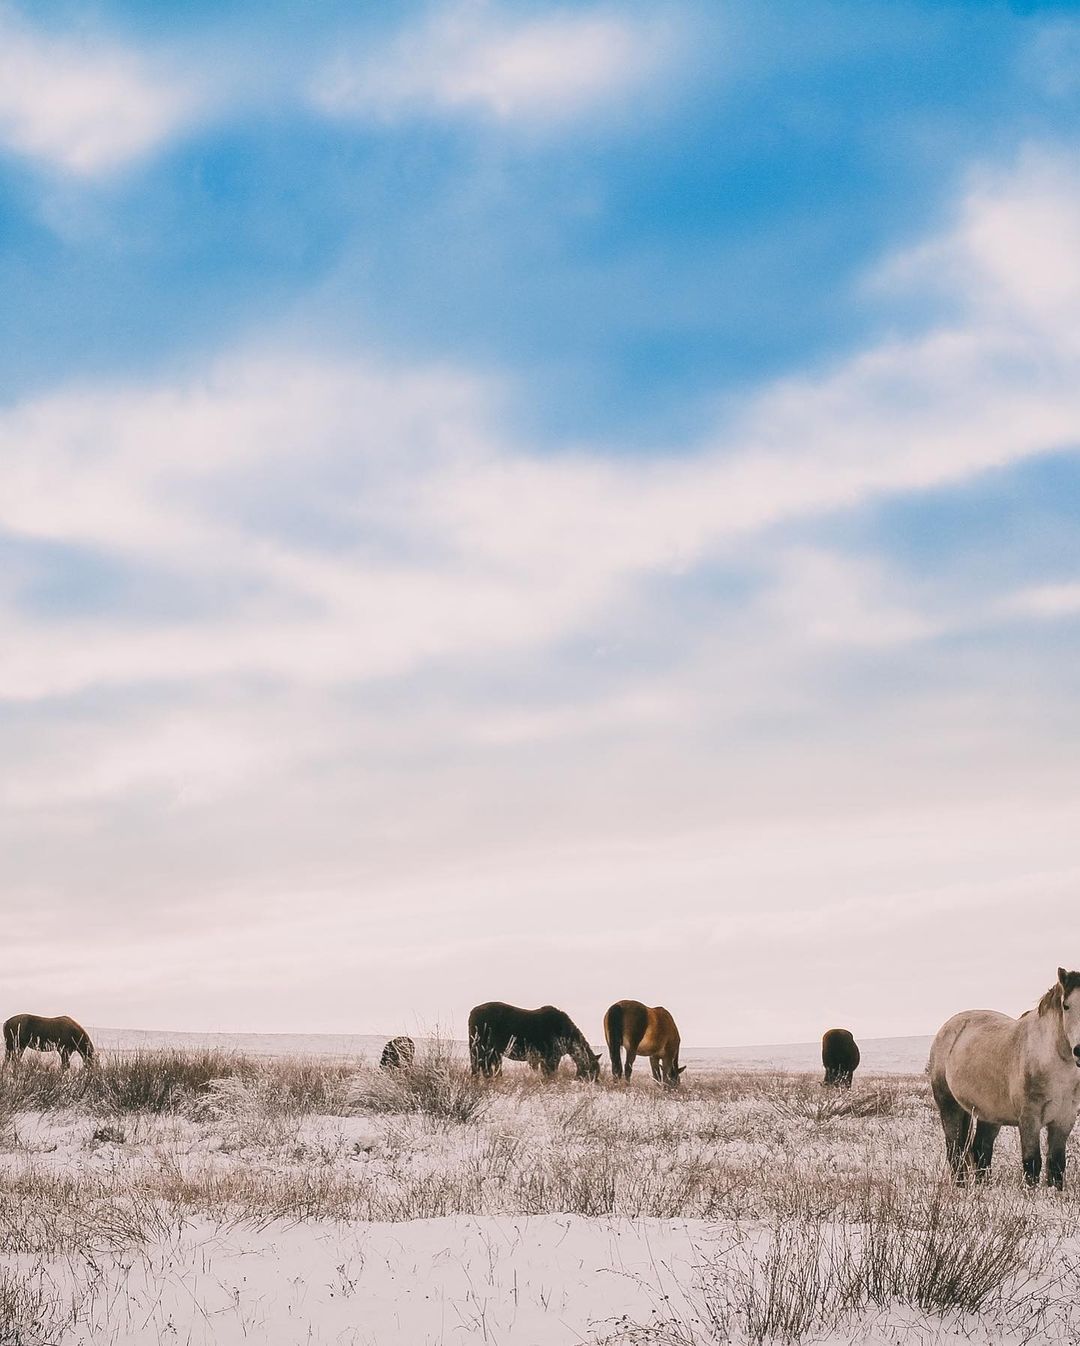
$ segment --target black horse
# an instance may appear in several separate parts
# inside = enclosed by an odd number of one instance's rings
[[[548,1079],[554,1076],[564,1055],[570,1055],[576,1065],[578,1078],[599,1079],[600,1061],[581,1032],[566,1013],[550,1005],[534,1010],[527,1010],[501,1002],[489,1002],[473,1008],[469,1017],[469,1043],[471,1072],[489,1077],[500,1073],[503,1057],[526,1062]]]
[[[413,1040],[407,1036],[398,1036],[386,1042],[380,1060],[380,1067],[384,1069],[403,1069],[413,1066],[415,1058],[415,1046]]]
[[[822,1037],[822,1060],[825,1070],[824,1083],[830,1085],[851,1086],[854,1073],[860,1062],[860,1052],[851,1032],[847,1029],[835,1028],[827,1031]]]
[[[18,1062],[26,1048],[44,1051],[55,1050],[59,1052],[63,1071],[68,1069],[72,1053],[78,1053],[87,1067],[93,1062],[94,1050],[91,1040],[85,1029],[69,1016],[43,1017],[24,1013],[13,1016],[4,1023],[3,1030],[6,1055]]]

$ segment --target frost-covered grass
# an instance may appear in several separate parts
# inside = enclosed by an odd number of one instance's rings
[[[824,1090],[816,1077],[732,1071],[690,1078],[675,1092],[648,1082],[581,1084],[568,1075],[549,1085],[522,1067],[493,1082],[474,1081],[451,1049],[433,1042],[410,1071],[390,1072],[345,1063],[173,1051],[103,1059],[95,1070],[61,1076],[52,1062],[32,1059],[0,1073],[0,1346],[7,1342],[308,1341],[616,1341],[691,1346],[733,1341],[1049,1340],[1078,1333],[1071,1289],[1080,1257],[1078,1186],[1061,1195],[1024,1189],[1014,1139],[1003,1132],[995,1180],[986,1188],[956,1191],[942,1176],[940,1131],[923,1078],[860,1079],[851,1091]],[[410,1277],[435,1287],[401,1307]]]

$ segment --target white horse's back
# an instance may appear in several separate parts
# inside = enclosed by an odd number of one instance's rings
[[[1022,1021],[993,1010],[968,1010],[952,1016],[940,1029],[931,1047],[929,1067],[932,1083],[943,1084],[964,1110],[988,1122],[1001,1125],[1017,1125],[1021,1109],[1024,1055]]]

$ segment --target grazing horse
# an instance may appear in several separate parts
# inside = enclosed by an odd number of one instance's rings
[[[1047,1129],[1047,1185],[1060,1189],[1064,1184],[1067,1140],[1080,1107],[1080,973],[1059,968],[1057,980],[1035,1008],[1016,1019],[991,1010],[968,1010],[953,1016],[941,1027],[932,1044],[928,1069],[945,1136],[947,1158],[958,1184],[964,1183],[966,1165],[973,1166],[977,1182],[989,1177],[995,1139],[1002,1125],[1019,1127],[1024,1175],[1029,1185],[1037,1185],[1042,1167],[1040,1133]]]
[[[581,1032],[565,1012],[549,1005],[533,1010],[522,1009],[502,1002],[489,1002],[473,1008],[469,1016],[469,1044],[471,1073],[490,1077],[501,1072],[502,1058],[526,1062],[548,1079],[554,1076],[564,1055],[570,1055],[576,1065],[578,1078],[598,1080],[600,1058],[595,1054]]]
[[[407,1036],[398,1036],[386,1042],[380,1060],[380,1067],[384,1069],[401,1069],[410,1067],[414,1064],[415,1056],[415,1046],[413,1040]]]
[[[672,1015],[664,1007],[648,1007],[636,1000],[621,1000],[610,1007],[604,1016],[604,1032],[610,1055],[614,1078],[630,1079],[635,1058],[639,1055],[649,1056],[653,1079],[667,1087],[676,1087],[685,1068],[678,1065],[680,1036]],[[625,1049],[625,1065],[621,1053]]]
[[[826,1031],[822,1039],[822,1062],[825,1069],[824,1084],[829,1085],[848,1086],[852,1084],[854,1073],[860,1062],[860,1052],[851,1032],[846,1029],[834,1028]]]
[[[89,1066],[94,1060],[94,1048],[87,1032],[70,1016],[45,1017],[29,1014],[18,1014],[8,1019],[4,1024],[5,1059],[12,1057],[16,1063],[27,1048],[43,1051],[56,1050],[60,1054],[62,1070],[68,1070],[72,1052],[79,1053],[85,1066]]]

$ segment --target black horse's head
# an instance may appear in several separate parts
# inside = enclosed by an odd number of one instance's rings
[[[595,1082],[599,1080],[601,1059],[587,1044],[583,1044],[575,1056],[577,1071],[577,1078]]]

